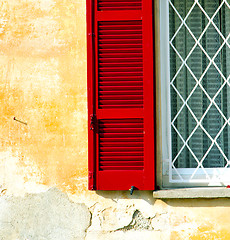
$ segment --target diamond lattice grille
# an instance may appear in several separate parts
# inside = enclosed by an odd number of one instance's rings
[[[172,168],[177,175],[176,178],[184,181],[183,177],[177,169],[181,168],[194,169],[188,180],[197,179],[197,172],[202,170],[203,174],[208,180],[210,177],[206,169],[213,168],[226,168],[230,167],[230,62],[230,0],[225,0],[221,1],[211,0],[168,0],[169,4],[169,38],[170,60],[170,80],[171,102],[171,128],[172,150]]]

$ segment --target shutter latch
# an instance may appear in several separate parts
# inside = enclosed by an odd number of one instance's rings
[[[93,113],[91,116],[90,114],[90,120],[91,118],[90,123],[90,130],[94,130],[95,128],[95,117]]]

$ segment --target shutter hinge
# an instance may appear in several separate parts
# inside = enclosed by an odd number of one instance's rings
[[[95,128],[95,116],[96,115],[92,114],[90,116],[90,130],[94,130]]]
[[[93,175],[94,176],[93,172],[89,172],[89,179],[93,179]]]
[[[89,36],[94,37],[95,37],[95,33],[88,33]]]
[[[93,180],[94,183],[94,173],[92,172],[90,172],[88,173],[89,179],[90,180]],[[95,185],[94,184],[90,184],[89,190],[90,189],[91,190],[95,190]],[[93,181],[91,181],[91,182],[92,182]]]

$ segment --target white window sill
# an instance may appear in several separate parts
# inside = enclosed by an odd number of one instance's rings
[[[156,199],[196,199],[200,198],[205,199],[227,198],[230,198],[230,188],[222,187],[208,187],[210,188],[204,187],[206,188],[190,188],[176,189],[162,190],[158,190],[153,192],[153,197]]]

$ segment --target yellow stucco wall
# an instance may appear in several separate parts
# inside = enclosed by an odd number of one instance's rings
[[[87,173],[87,124],[86,61],[86,38],[85,1],[79,0],[0,0],[0,7],[0,101],[0,120],[1,146],[0,164],[7,166],[6,159],[10,159],[15,168],[19,167],[17,171],[22,171],[26,182],[32,174],[37,183],[49,185],[56,185],[63,189],[67,189],[72,192],[86,187],[86,181],[82,182],[82,177],[86,177]],[[14,117],[27,123],[27,126],[13,120]]]
[[[173,200],[165,202],[153,199],[151,192],[138,192],[132,197],[126,192],[103,192],[97,193],[87,191],[87,92],[86,69],[86,39],[85,0],[0,0],[0,142],[0,189],[4,190],[1,194],[20,195],[30,192],[41,192],[54,185],[69,195],[73,201],[86,203],[92,214],[92,232],[98,230],[109,231],[127,225],[132,219],[132,215],[136,209],[142,212],[144,217],[152,221],[152,228],[163,233],[169,232],[168,238],[157,235],[161,239],[230,239],[230,233],[227,226],[230,221],[230,205],[227,199],[219,200]],[[26,123],[27,125],[14,120],[14,118]]]

